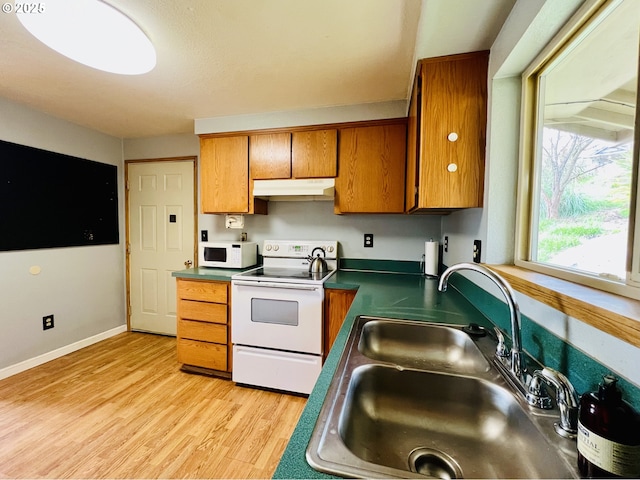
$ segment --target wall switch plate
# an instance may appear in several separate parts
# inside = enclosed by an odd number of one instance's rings
[[[369,247],[373,247],[373,234],[369,234],[365,233],[364,236],[364,247],[369,248]]]
[[[208,231],[206,230],[201,230],[201,241],[205,242],[208,241]]]
[[[479,240],[474,240],[473,247],[473,261],[476,263],[480,263],[481,259],[481,241]]]

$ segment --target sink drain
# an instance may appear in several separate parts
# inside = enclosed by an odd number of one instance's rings
[[[413,450],[410,454],[408,459],[410,471],[438,479],[453,479],[462,478],[462,470],[454,459],[443,452],[433,449],[424,447],[420,447]]]

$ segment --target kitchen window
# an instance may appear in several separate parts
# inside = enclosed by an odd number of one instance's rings
[[[640,219],[636,219],[638,156],[636,117],[640,28],[640,2],[633,0],[599,1],[593,0],[588,2],[524,74],[523,99],[522,157],[519,182],[518,233],[516,264],[543,273],[633,298],[640,298],[640,240]]]

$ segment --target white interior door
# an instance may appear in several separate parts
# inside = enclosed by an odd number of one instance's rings
[[[145,331],[172,335],[176,335],[176,282],[171,275],[173,271],[184,269],[187,261],[194,262],[194,160],[182,161],[145,162],[128,164],[128,189],[129,226],[130,325],[132,330]]]

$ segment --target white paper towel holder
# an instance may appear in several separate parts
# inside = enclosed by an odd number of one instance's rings
[[[430,278],[438,278],[439,264],[439,242],[434,242],[432,238],[427,242],[425,242],[425,253],[422,254],[420,264],[420,268],[421,272],[425,277]],[[431,254],[435,254],[435,258],[431,258],[430,265],[427,265],[427,244],[434,244],[435,250]],[[434,273],[427,273],[427,270],[430,270]]]

